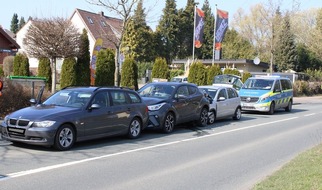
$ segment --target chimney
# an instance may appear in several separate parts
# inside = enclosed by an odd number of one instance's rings
[[[104,17],[104,12],[102,11],[101,10],[98,14],[103,17]]]

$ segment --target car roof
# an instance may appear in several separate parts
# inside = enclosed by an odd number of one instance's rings
[[[209,85],[206,85],[202,86],[198,86],[198,88],[204,88],[213,89],[217,89],[215,90],[222,88],[227,88],[227,86],[215,86]],[[228,88],[230,88],[229,86]]]
[[[97,91],[101,89],[116,89],[129,90],[133,90],[131,89],[126,87],[122,87],[106,86],[107,87],[103,86],[69,86],[62,89],[63,90],[67,89],[70,90],[78,90],[92,92]]]
[[[189,83],[175,82],[151,82],[153,83],[149,83],[146,85],[155,84],[167,85],[178,86],[185,85],[196,86],[197,88],[197,85],[193,83]]]
[[[280,79],[285,79],[290,80],[290,79],[286,77],[274,76],[254,76],[256,77],[251,77],[248,79],[269,79],[273,80]]]

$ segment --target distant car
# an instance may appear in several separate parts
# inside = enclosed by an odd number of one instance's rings
[[[193,121],[197,121],[197,124],[201,126],[206,126],[208,117],[209,103],[207,99],[203,95],[195,84],[188,83],[170,82],[160,82],[158,83],[150,83],[144,86],[138,91],[144,102],[148,105],[149,113],[149,119],[148,128],[156,128],[161,130],[166,133],[171,133],[177,123],[178,124]]]
[[[210,104],[208,122],[210,124],[214,124],[215,120],[224,118],[231,117],[235,120],[240,120],[241,118],[241,100],[237,92],[234,88],[222,86],[199,86],[198,88],[203,92],[206,97],[209,98]]]
[[[188,83],[188,77],[182,76],[175,76],[177,77],[173,77],[171,80],[171,82],[179,82]]]
[[[71,148],[75,142],[91,139],[119,135],[126,135],[130,138],[136,138],[140,135],[142,130],[147,126],[148,116],[147,106],[143,103],[141,98],[136,91],[120,88],[90,87],[70,87],[58,91],[41,104],[25,108],[14,112],[6,116],[1,124],[2,138],[10,141],[37,145],[52,146],[59,150],[66,150]]]
[[[243,83],[240,76],[228,74],[224,74],[222,75],[218,75],[214,77],[213,84],[215,86],[226,86],[231,87],[237,90],[238,90],[242,87]]]

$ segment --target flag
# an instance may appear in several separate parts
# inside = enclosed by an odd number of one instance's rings
[[[216,50],[220,50],[221,48],[221,44],[224,38],[225,33],[228,27],[228,12],[226,11],[221,10],[217,9],[216,29],[215,32],[215,48]]]
[[[202,10],[196,7],[195,21],[194,40],[195,44],[194,44],[196,48],[200,48],[202,46],[203,40],[204,23],[205,14],[204,13]]]

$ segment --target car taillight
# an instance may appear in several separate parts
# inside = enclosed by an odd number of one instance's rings
[[[146,114],[148,111],[148,106],[146,106]]]

